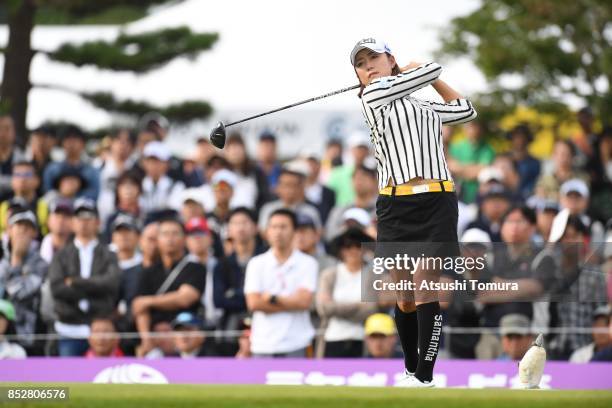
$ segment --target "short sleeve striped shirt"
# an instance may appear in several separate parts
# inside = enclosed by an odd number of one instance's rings
[[[394,76],[378,78],[365,87],[362,94],[362,106],[364,115],[370,130],[374,153],[377,163],[379,189],[389,185],[400,185],[416,177],[421,177],[427,179],[452,180],[444,155],[441,129],[443,124],[456,124],[470,121],[476,117],[476,111],[467,99],[457,99],[447,103],[439,103],[421,100],[411,97],[411,93],[432,83],[439,77],[442,69],[438,63],[429,63]]]

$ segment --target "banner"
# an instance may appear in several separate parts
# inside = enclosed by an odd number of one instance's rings
[[[199,384],[259,384],[379,386],[393,386],[402,376],[403,365],[400,360],[355,359],[252,359],[208,358],[188,359],[170,358],[155,360],[127,358],[92,359],[78,358],[31,358],[24,360],[0,360],[0,382],[71,382],[94,383]],[[435,381],[439,387],[460,387],[477,388],[498,387],[513,388],[517,382],[517,362],[503,361],[441,360],[436,365]],[[571,364],[566,362],[547,362],[540,387],[547,389],[612,389],[612,363]]]

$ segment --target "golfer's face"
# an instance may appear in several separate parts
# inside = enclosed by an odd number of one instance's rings
[[[355,68],[359,79],[362,84],[369,84],[373,79],[391,75],[392,69],[395,64],[394,57],[388,55],[383,53],[377,53],[369,49],[365,49],[357,53],[355,60]]]

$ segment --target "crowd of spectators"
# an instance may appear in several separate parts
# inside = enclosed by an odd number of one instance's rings
[[[0,358],[22,358],[26,356],[136,356],[145,358],[214,356],[257,357],[401,357],[392,314],[394,298],[382,295],[375,301],[363,302],[362,287],[368,260],[360,246],[376,240],[377,165],[366,133],[352,133],[343,140],[329,140],[321,153],[312,151],[282,162],[278,158],[276,134],[267,131],[260,135],[253,155],[239,134],[230,135],[225,150],[215,149],[206,138],[198,139],[183,157],[174,157],[166,146],[169,124],[162,116],[151,114],[142,119],[137,129],[117,129],[92,147],[90,138],[78,126],[33,129],[23,150],[17,144],[12,117],[0,115]],[[510,151],[497,153],[488,142],[485,129],[477,121],[465,124],[462,138],[454,138],[452,128],[444,128],[445,156],[459,190],[459,238],[470,252],[491,253],[497,243],[505,243],[509,256],[495,257],[488,269],[494,280],[520,284],[519,294],[478,292],[469,300],[456,293],[442,303],[445,316],[444,357],[519,360],[534,340],[534,328],[547,329],[547,347],[552,358],[577,362],[612,359],[612,329],[608,301],[612,293],[610,232],[612,213],[612,131],[608,128],[596,134],[592,112],[587,107],[576,115],[581,129],[573,138],[556,140],[550,159],[537,160],[527,150],[534,137],[527,125],[516,126],[508,135]],[[578,251],[548,249],[548,242],[581,245]],[[571,270],[572,279],[560,279],[556,274]],[[477,271],[467,270],[463,278],[478,278]]]

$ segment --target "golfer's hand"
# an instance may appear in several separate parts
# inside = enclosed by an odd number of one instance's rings
[[[406,66],[402,68],[401,69],[402,72],[408,71],[408,70],[416,68],[424,64],[422,63],[412,61],[414,62],[411,62]]]

